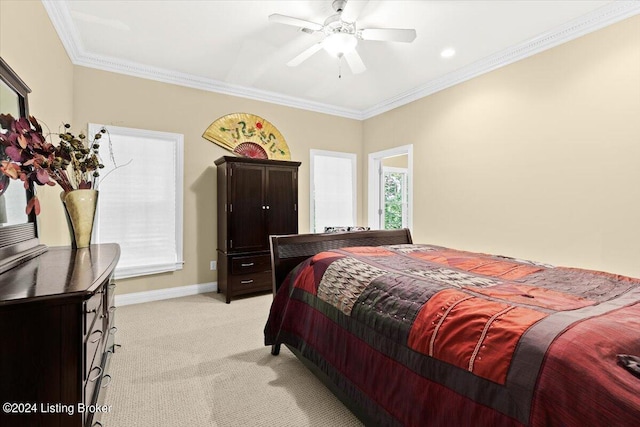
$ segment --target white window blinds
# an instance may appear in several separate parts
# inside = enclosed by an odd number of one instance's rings
[[[323,232],[326,226],[354,226],[356,219],[356,154],[316,150],[311,150],[311,181],[311,231],[316,232]]]
[[[98,184],[99,196],[93,238],[95,243],[115,242],[121,245],[121,257],[115,272],[116,279],[177,270],[182,268],[183,180],[183,135],[178,134],[110,126],[105,126],[109,132],[113,156],[118,166],[114,171],[107,135],[101,140],[100,155],[104,164]],[[103,125],[89,124],[89,134],[94,135]]]

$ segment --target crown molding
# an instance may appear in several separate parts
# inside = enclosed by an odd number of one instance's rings
[[[255,100],[358,120],[362,120],[362,113],[356,110],[285,95],[274,92],[241,86],[212,79],[120,59],[86,52],[79,37],[65,0],[41,0],[53,24],[72,63],[76,65],[172,84],[223,94]]]
[[[86,52],[77,33],[67,5],[67,1],[53,0],[41,0],[73,64],[136,77],[265,102],[358,120],[368,119],[494,70],[531,56],[635,15],[640,14],[640,1],[615,1],[560,27],[502,51],[441,77],[386,100],[362,111],[312,101],[268,91],[231,84],[212,79],[174,71],[133,62]]]

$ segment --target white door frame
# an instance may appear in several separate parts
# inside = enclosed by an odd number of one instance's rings
[[[408,196],[407,225],[409,229],[413,229],[413,144],[402,146],[369,154],[368,159],[368,226],[372,229],[381,229],[380,218],[378,211],[380,208],[380,197],[381,193],[380,182],[380,177],[382,162],[383,159],[402,155],[407,155],[408,159],[407,164],[408,175],[407,178]]]

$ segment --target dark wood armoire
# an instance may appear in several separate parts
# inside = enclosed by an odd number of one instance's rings
[[[217,168],[217,202],[218,224],[217,230],[218,276],[218,292],[224,292],[228,304],[236,295],[272,290],[272,282],[269,247],[269,235],[297,234],[298,230],[298,168],[301,162],[256,159],[240,157],[224,156],[215,161]]]

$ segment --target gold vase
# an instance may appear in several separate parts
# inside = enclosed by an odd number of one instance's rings
[[[61,193],[61,197],[64,206],[70,233],[72,247],[77,248],[84,248],[89,246],[90,244],[98,196],[98,191],[90,189],[80,189]]]

